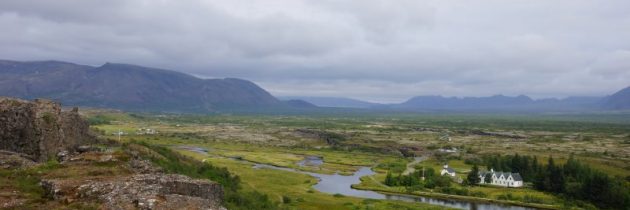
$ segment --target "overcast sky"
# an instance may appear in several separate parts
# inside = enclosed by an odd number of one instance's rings
[[[384,102],[399,102],[418,95],[474,96],[525,94],[537,98],[577,95],[606,95],[630,85],[630,0],[469,0],[353,0],[223,0],[54,0],[1,0],[0,5],[0,59],[27,60],[60,60],[97,66],[106,62],[127,63],[175,70],[206,78],[225,77],[244,78],[255,82],[276,96],[337,96]]]

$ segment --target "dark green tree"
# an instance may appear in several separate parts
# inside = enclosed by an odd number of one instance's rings
[[[385,179],[384,184],[388,186],[393,186],[395,185],[395,181],[393,177],[392,176],[391,172],[388,172]]]
[[[491,183],[492,181],[492,175],[490,174],[485,174],[484,178],[484,182],[487,183]]]
[[[479,169],[477,165],[473,165],[472,169],[469,173],[467,177],[467,180],[470,185],[478,185],[480,181],[479,174]]]

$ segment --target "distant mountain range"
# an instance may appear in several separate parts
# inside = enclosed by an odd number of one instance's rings
[[[378,106],[382,104],[363,101],[349,98],[333,97],[320,97],[306,96],[302,97],[298,96],[282,96],[277,98],[288,100],[293,100],[300,99],[320,107],[329,107],[352,108],[370,108]]]
[[[391,108],[409,110],[416,110],[420,109],[427,110],[447,110],[470,111],[570,111],[593,110],[600,108],[604,98],[598,97],[571,97],[564,99],[547,99],[535,100],[523,95],[513,97],[500,95],[487,97],[465,97],[461,98],[455,97],[429,96],[423,96],[415,97],[403,103],[388,106]]]
[[[204,112],[222,110],[262,108],[284,108],[290,105],[277,99],[266,91],[250,81],[230,78],[224,79],[202,79],[178,72],[132,65],[108,63],[99,67],[95,67],[57,61],[23,62],[0,60],[0,95],[27,99],[42,98],[49,98],[70,106],[106,107],[127,110],[160,111],[191,112]]]
[[[583,111],[602,110],[630,110],[630,86],[609,96],[595,97],[569,97],[565,99],[543,99],[535,100],[523,95],[513,97],[500,95],[485,97],[463,97],[423,96],[414,97],[400,104],[379,104],[349,98],[331,97],[302,97],[298,96],[284,97],[280,100],[250,81],[232,78],[220,79],[203,79],[179,72],[133,65],[108,63],[98,67],[89,66],[57,61],[45,61],[25,62],[0,60],[0,96],[6,96],[27,99],[46,98],[58,101],[69,106],[79,106],[112,108],[133,111],[202,112],[245,110],[249,111],[264,110],[300,111],[316,109],[321,111],[320,107],[359,108],[368,110],[419,111],[453,111],[464,112],[468,111],[539,112]]]
[[[477,112],[481,111],[522,112],[552,112],[575,111],[619,110],[625,110],[630,109],[630,86],[610,96],[594,97],[570,97],[562,99],[551,98],[534,100],[527,96],[521,95],[512,97],[512,96],[497,95],[486,97],[454,97],[432,96],[420,96],[414,97],[402,103],[396,104],[383,104],[367,102],[359,100],[346,98],[324,97],[305,97],[293,96],[284,98],[300,99],[322,107],[335,107],[358,108],[382,110],[415,111],[442,111]]]

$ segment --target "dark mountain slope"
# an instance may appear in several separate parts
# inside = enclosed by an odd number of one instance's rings
[[[55,61],[31,62],[0,61],[0,95],[29,99],[38,98],[50,98],[71,106],[86,106],[115,108],[128,110],[200,112],[227,109],[279,107],[287,106],[253,83],[245,80],[235,79],[202,79],[178,72],[124,64],[114,64],[108,63],[99,67],[93,67]]]
[[[604,106],[611,109],[630,109],[630,87],[621,90],[608,97],[607,98],[605,102]]]

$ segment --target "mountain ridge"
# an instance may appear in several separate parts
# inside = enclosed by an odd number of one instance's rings
[[[525,95],[512,96],[498,95],[483,97],[446,97],[438,95],[415,96],[402,103],[382,104],[341,97],[285,96],[280,100],[253,82],[236,78],[204,79],[176,71],[141,66],[132,64],[106,63],[100,66],[90,66],[55,60],[43,61],[22,61],[0,60],[0,96],[6,96],[27,99],[46,98],[55,100],[71,106],[82,106],[100,108],[111,108],[132,111],[201,112],[244,111],[297,109],[303,111],[320,107],[355,108],[371,110],[406,111],[476,111],[541,112],[575,111],[623,110],[630,109],[630,86],[608,96],[596,97],[586,97],[574,96],[561,99],[552,98],[535,100]]]
[[[81,106],[114,108],[127,110],[203,112],[227,109],[256,107],[257,108],[287,106],[266,91],[250,81],[232,78],[216,79],[202,79],[186,74],[174,71],[128,64],[107,63],[101,66],[95,67],[57,61],[40,61],[26,62],[2,60],[0,64],[0,95],[29,99],[40,98],[50,98],[71,106]]]
[[[438,95],[432,95],[416,96],[400,103],[375,103],[363,101],[355,99],[338,97],[329,97],[287,96],[280,98],[289,99],[300,99],[321,107],[334,107],[385,110],[412,111],[469,111],[476,112],[481,111],[485,112],[490,111],[515,112],[531,112],[596,111],[630,109],[630,103],[623,100],[630,100],[630,96],[626,96],[627,93],[620,91],[616,95],[604,96],[571,96],[564,98],[553,98],[533,99],[526,95],[506,96],[501,94],[483,97],[449,97]],[[610,105],[610,103],[619,103],[616,105]],[[629,90],[624,90],[630,92],[630,88],[625,88]]]

